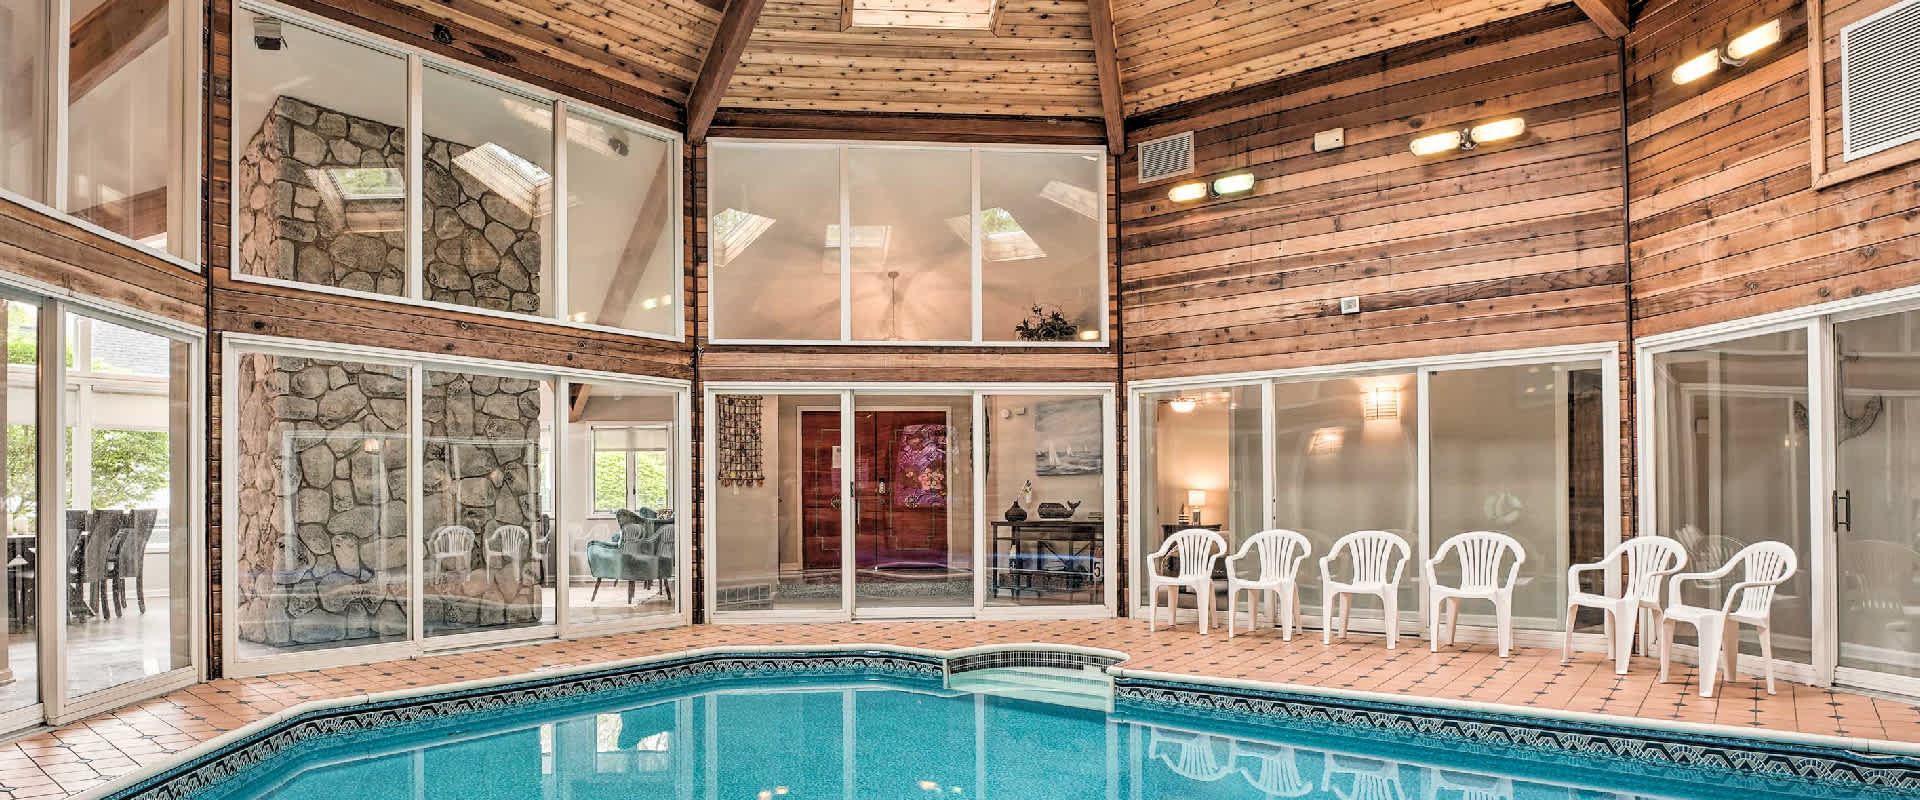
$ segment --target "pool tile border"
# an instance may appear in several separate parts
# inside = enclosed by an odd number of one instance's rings
[[[78,796],[92,800],[188,800],[229,777],[313,738],[468,713],[477,713],[673,680],[732,674],[891,674],[937,678],[957,672],[1012,666],[1100,667],[1114,677],[1115,697],[1176,710],[1322,722],[1444,737],[1458,742],[1609,755],[1649,763],[1733,772],[1745,770],[1805,778],[1837,797],[1869,787],[1920,796],[1920,745],[1779,732],[1759,732],[1725,726],[1637,719],[1627,723],[1605,715],[1523,709],[1497,704],[1466,705],[1427,698],[1124,669],[1125,652],[1064,644],[997,644],[943,651],[891,644],[722,646],[434,686],[305,702],[200,744],[171,763],[129,774]]]

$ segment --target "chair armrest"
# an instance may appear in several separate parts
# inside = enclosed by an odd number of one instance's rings
[[[1724,577],[1739,565],[1739,561],[1731,561],[1714,571],[1683,573],[1673,575],[1668,582],[1668,606],[1682,605],[1679,600],[1683,582],[1701,582],[1717,580]]]
[[[1730,613],[1736,601],[1742,597],[1744,592],[1750,589],[1779,586],[1792,576],[1788,575],[1777,580],[1765,581],[1741,581],[1734,584],[1728,589],[1722,605],[1722,613]]]

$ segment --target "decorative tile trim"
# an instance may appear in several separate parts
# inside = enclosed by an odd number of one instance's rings
[[[1711,734],[1671,732],[1627,725],[1614,725],[1494,712],[1467,712],[1435,707],[1277,690],[1262,690],[1133,677],[1115,677],[1115,700],[1178,713],[1237,717],[1257,722],[1307,722],[1445,743],[1447,747],[1493,756],[1514,750],[1568,754],[1607,759],[1620,769],[1651,777],[1674,767],[1705,771],[1720,776],[1724,785],[1760,787],[1767,781],[1794,779],[1809,789],[1809,796],[1857,799],[1862,791],[1889,792],[1920,796],[1920,756],[1866,753],[1838,748]]]
[[[1121,662],[1122,658],[1105,655],[1054,650],[998,650],[953,657],[946,660],[947,674],[957,674],[984,669],[1023,667],[1038,667],[1077,670],[1093,667],[1103,670]]]
[[[313,739],[370,732],[403,724],[490,713],[610,691],[707,678],[742,675],[870,676],[881,675],[942,679],[943,658],[901,652],[851,651],[744,655],[711,654],[485,686],[309,711],[296,715],[102,796],[114,800],[185,800],[215,790],[223,782]]]

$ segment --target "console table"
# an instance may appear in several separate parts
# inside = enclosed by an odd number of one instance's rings
[[[1004,593],[1017,601],[1023,596],[1044,597],[1085,594],[1087,604],[1101,603],[1104,533],[1104,523],[1099,521],[1030,519],[1021,522],[993,521],[990,547],[989,590],[995,597]]]

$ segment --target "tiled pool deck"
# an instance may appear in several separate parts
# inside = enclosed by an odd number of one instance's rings
[[[738,646],[898,645],[941,650],[1014,643],[1066,644],[1115,650],[1130,654],[1122,669],[1385,693],[1420,698],[1685,722],[1906,743],[1920,742],[1920,705],[1782,682],[1772,697],[1750,677],[1722,686],[1721,697],[1701,698],[1690,669],[1676,667],[1674,683],[1658,684],[1656,661],[1636,658],[1630,675],[1616,676],[1600,654],[1583,654],[1563,666],[1557,649],[1519,648],[1510,659],[1500,659],[1489,644],[1461,644],[1430,654],[1423,639],[1403,639],[1399,650],[1386,651],[1379,636],[1355,634],[1351,640],[1322,646],[1316,632],[1285,643],[1275,629],[1228,640],[1221,629],[1203,638],[1189,625],[1150,633],[1145,623],[1128,619],[1027,622],[872,623],[689,627],[563,642],[544,642],[501,649],[261,677],[212,681],[50,731],[39,732],[0,746],[0,800],[68,797],[150,764],[165,763],[183,750],[304,701],[436,685],[713,647]]]

